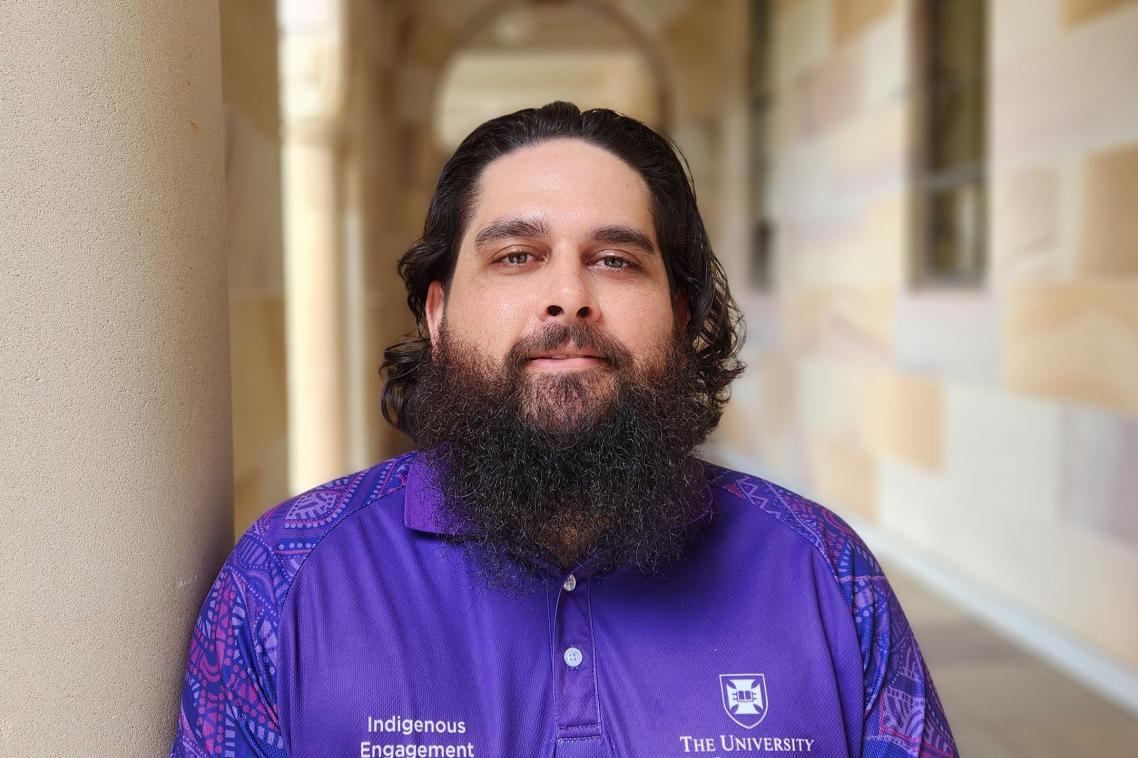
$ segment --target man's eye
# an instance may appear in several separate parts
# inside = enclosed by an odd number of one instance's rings
[[[509,265],[518,266],[523,265],[528,262],[531,254],[527,252],[512,252],[505,255],[502,260],[506,262]]]
[[[627,259],[617,256],[604,256],[601,260],[603,266],[608,268],[620,270],[621,269],[627,268],[632,265]]]

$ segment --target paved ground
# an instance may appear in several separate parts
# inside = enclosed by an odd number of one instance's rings
[[[963,758],[1138,758],[1138,719],[1016,646],[978,620],[973,619],[895,567],[886,566],[888,576],[912,624],[934,678]]]

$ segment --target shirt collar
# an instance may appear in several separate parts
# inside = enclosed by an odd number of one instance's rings
[[[413,459],[408,473],[405,495],[404,516],[405,526],[420,531],[436,534],[456,536],[466,535],[466,531],[459,525],[447,524],[442,515],[442,496],[433,470],[427,462],[423,452],[419,451]]]

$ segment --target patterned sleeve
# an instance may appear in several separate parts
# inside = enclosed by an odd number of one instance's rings
[[[770,484],[782,506],[776,515],[814,544],[829,565],[852,615],[860,647],[864,677],[864,723],[861,758],[956,758],[958,753],[940,701],[912,630],[878,562],[857,534],[836,514],[790,491]]]
[[[177,733],[170,758],[286,758],[287,752],[278,705],[278,649],[281,611],[290,586],[312,548],[336,525],[360,508],[403,487],[415,453],[409,453],[351,475],[342,477],[300,494],[265,512],[238,541],[208,594],[194,628],[187,661]]]
[[[238,541],[207,596],[194,627],[187,660],[177,733],[170,754],[172,758],[224,757],[229,758],[285,758],[286,754],[277,711],[276,677],[278,613],[275,597],[281,573],[275,569],[275,556],[259,537],[256,525]]]
[[[860,645],[865,676],[865,704],[862,758],[956,758],[957,752],[942,706],[912,630],[884,574],[872,555],[854,535],[848,552],[851,605]]]

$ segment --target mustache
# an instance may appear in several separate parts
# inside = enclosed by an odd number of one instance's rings
[[[632,367],[632,354],[620,341],[608,334],[604,330],[589,323],[578,323],[572,324],[552,323],[521,339],[507,353],[505,364],[515,371],[520,370],[534,353],[549,352],[570,344],[575,350],[587,350],[601,357],[614,368],[620,370]]]

